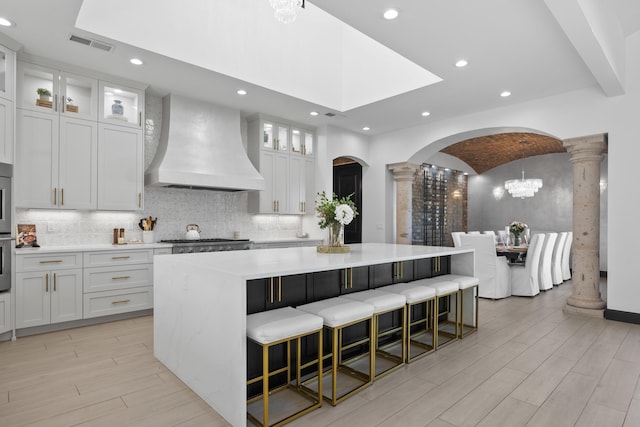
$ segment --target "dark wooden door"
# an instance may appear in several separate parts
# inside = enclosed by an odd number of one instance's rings
[[[352,194],[351,200],[353,200],[359,214],[349,225],[345,226],[344,235],[345,243],[362,243],[362,190],[361,186],[362,180],[362,168],[360,164],[356,163],[336,166],[333,167],[333,192],[339,197],[346,197]]]

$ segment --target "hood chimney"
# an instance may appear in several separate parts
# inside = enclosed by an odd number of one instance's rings
[[[176,95],[171,93],[163,98],[163,116],[160,141],[156,155],[145,173],[145,185],[163,187],[195,188],[228,191],[261,190],[265,188],[264,179],[258,172],[250,161],[242,144],[241,133],[240,112],[233,109]]]

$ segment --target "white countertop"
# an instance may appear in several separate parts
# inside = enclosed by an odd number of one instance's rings
[[[321,238],[313,238],[309,237],[305,238],[290,237],[288,238],[277,238],[261,240],[250,240],[254,243],[261,244],[277,243],[302,242],[307,242],[311,241],[314,242],[318,242],[324,240]]]
[[[42,246],[38,248],[15,248],[16,255],[70,252],[106,251],[128,250],[141,249],[172,248],[172,244],[160,243],[152,243],[148,244],[140,243],[129,243],[124,245],[102,244],[76,245],[54,246]]]
[[[245,280],[280,275],[286,275],[353,267],[432,257],[466,253],[473,253],[473,249],[463,248],[404,245],[373,243],[350,244],[351,252],[344,254],[334,254],[318,253],[315,247],[303,247],[262,249],[258,251],[236,251],[173,255],[169,261],[187,266],[191,265],[237,276]]]

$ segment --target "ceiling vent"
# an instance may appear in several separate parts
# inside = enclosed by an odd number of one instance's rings
[[[103,51],[110,52],[113,48],[113,46],[102,42],[82,37],[75,35],[71,35],[69,40],[80,44],[98,49]]]

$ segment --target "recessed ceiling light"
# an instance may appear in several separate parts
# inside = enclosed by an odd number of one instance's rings
[[[395,9],[389,9],[385,11],[383,15],[385,19],[390,20],[392,20],[398,17],[399,14],[397,10]]]
[[[0,26],[9,27],[15,26],[15,23],[8,19],[3,17],[0,17]]]
[[[247,91],[243,89],[240,89],[235,92],[239,95],[246,95],[247,93]]]
[[[420,114],[424,117],[426,117],[430,115],[430,112],[426,111],[425,111]]]
[[[463,175],[467,176],[470,175],[466,172],[464,172]]]
[[[312,116],[318,116],[319,113],[316,111],[311,111],[310,114]]]
[[[461,59],[462,60],[458,60],[455,64],[456,67],[460,68],[464,67],[468,65],[468,61]]]
[[[120,89],[114,89],[114,92],[117,94],[121,94],[122,92],[122,90]]]
[[[370,127],[366,126],[362,128],[362,130],[367,131],[371,130],[370,129]]]
[[[512,93],[508,91],[504,91],[499,95],[502,97],[509,97],[511,94]]]
[[[130,63],[134,65],[142,65],[143,63],[143,61],[137,58],[132,58],[131,60],[130,58]]]

